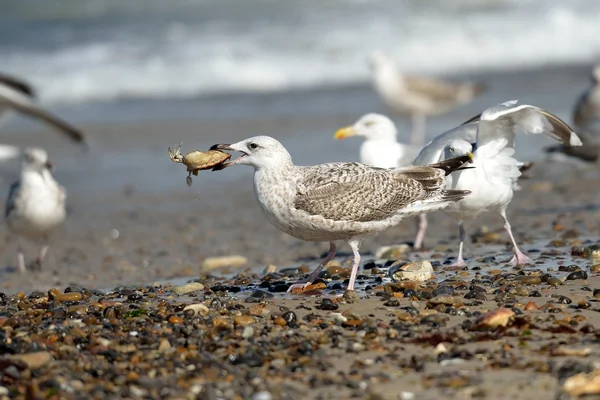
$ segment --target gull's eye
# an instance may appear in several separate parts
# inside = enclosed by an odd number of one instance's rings
[[[249,143],[248,147],[251,149],[255,149],[259,147],[257,143],[252,142],[250,143]]]
[[[367,121],[366,123],[365,121],[365,126],[366,126],[368,127],[373,125],[375,123],[372,121]]]
[[[452,153],[454,153],[455,150],[454,147],[450,146],[449,148],[449,152]]]

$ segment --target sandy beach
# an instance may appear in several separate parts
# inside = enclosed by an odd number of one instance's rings
[[[600,318],[598,262],[591,254],[600,240],[600,181],[597,166],[542,160],[540,148],[553,143],[536,137],[518,138],[518,159],[535,162],[507,211],[518,241],[536,264],[517,270],[505,265],[512,253],[499,215],[488,214],[467,226],[467,270],[447,268],[458,249],[457,223],[443,213],[432,213],[424,251],[403,253],[399,258],[411,261],[428,260],[434,263],[435,279],[421,285],[395,284],[389,279],[386,260],[374,260],[380,265],[360,271],[359,300],[347,304],[339,296],[349,259],[349,248],[340,245],[339,271],[309,294],[290,295],[277,292],[317,264],[328,245],[303,242],[285,235],[267,223],[254,199],[250,168],[232,168],[219,172],[202,171],[187,188],[184,168],[169,161],[166,148],[182,142],[185,151],[263,134],[281,139],[299,164],[356,159],[359,141],[333,142],[333,132],[367,111],[384,111],[367,85],[278,94],[234,95],[185,100],[131,101],[80,108],[63,106],[55,111],[70,117],[93,138],[91,152],[83,153],[29,122],[17,120],[3,136],[3,141],[22,146],[39,145],[47,149],[56,166],[55,176],[68,189],[69,218],[63,229],[52,237],[48,263],[42,271],[21,275],[15,269],[17,241],[10,240],[3,226],[0,273],[2,348],[0,398],[55,398],[286,399],[309,398],[431,399],[438,398],[568,398],[560,389],[569,376],[591,371],[600,354],[598,343]],[[568,120],[572,102],[586,82],[589,65],[480,75],[494,89],[474,103],[430,122],[429,137],[457,125],[480,111],[480,105],[514,99],[541,106]],[[363,265],[370,263],[379,246],[413,241],[416,221],[408,221],[362,243]],[[242,267],[206,271],[201,268],[207,257],[239,255],[247,259]],[[492,328],[477,324],[483,313],[507,307],[515,314],[504,327]],[[181,296],[172,292],[173,288],[191,280],[203,287]],[[18,163],[6,168],[4,188],[18,170]],[[39,351],[37,364],[14,355]],[[37,251],[33,243],[22,242],[30,259]],[[263,272],[268,265],[276,266],[271,277]],[[194,303],[197,315],[184,307]]]

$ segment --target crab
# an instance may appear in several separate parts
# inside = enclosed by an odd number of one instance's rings
[[[176,163],[181,163],[185,165],[189,174],[186,180],[187,185],[191,187],[192,181],[191,175],[197,176],[200,170],[211,169],[217,169],[231,157],[231,155],[220,150],[209,150],[205,152],[197,150],[189,152],[184,156],[180,150],[183,143],[182,143],[173,150],[169,147],[168,149],[168,153],[171,160]]]

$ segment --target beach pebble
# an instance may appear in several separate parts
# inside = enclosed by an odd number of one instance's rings
[[[433,269],[431,263],[427,260],[411,263],[404,263],[404,261],[398,261],[390,266],[390,277],[395,281],[407,280],[416,281],[425,281],[430,279],[433,275]]]
[[[569,274],[566,278],[567,280],[571,280],[588,279],[588,276],[586,272],[582,270],[578,270],[580,271],[573,272]]]
[[[277,271],[277,267],[274,265],[270,264],[263,270],[263,274],[265,275],[269,274],[274,273]]]
[[[516,314],[511,310],[506,308],[499,308],[499,309],[492,311],[485,314],[477,321],[476,326],[479,327],[488,328],[492,329],[498,327],[504,327],[508,325],[510,321]]]
[[[375,251],[375,255],[376,259],[383,259],[396,260],[404,255],[409,252],[411,248],[408,244],[402,243],[403,244],[396,245],[384,246],[380,247]]]
[[[238,268],[246,265],[248,261],[246,257],[239,255],[233,255],[229,256],[215,257],[210,257],[205,259],[202,264],[202,270],[212,270],[224,267],[231,267]]]
[[[192,292],[199,291],[204,289],[204,285],[202,283],[196,282],[190,282],[174,287],[170,290],[174,293],[178,295],[184,295]]]
[[[46,351],[41,351],[37,352],[34,352],[22,354],[17,354],[9,356],[9,359],[14,360],[20,361],[25,363],[29,369],[37,369],[42,367],[50,363],[53,359],[52,355]]]
[[[255,318],[251,316],[247,315],[239,315],[241,316],[237,316],[233,317],[233,321],[236,326],[246,326],[251,324],[255,322]]]
[[[209,310],[207,306],[203,304],[198,303],[196,304],[191,304],[186,306],[183,310],[183,311],[192,310],[195,314],[202,315],[204,316],[208,314]]]

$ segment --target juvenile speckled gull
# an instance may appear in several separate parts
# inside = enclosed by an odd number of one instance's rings
[[[30,148],[23,151],[23,162],[20,180],[12,184],[5,208],[5,218],[9,229],[11,233],[30,239],[44,241],[37,259],[37,267],[40,268],[49,247],[47,243],[48,235],[66,219],[66,191],[53,177],[50,171],[52,165],[48,159],[46,151],[40,148]],[[19,246],[18,257],[18,267],[21,272],[26,271],[24,256]]]
[[[371,166],[383,168],[391,168],[407,166],[412,164],[420,149],[419,147],[397,142],[397,128],[391,119],[384,115],[374,113],[370,113],[363,116],[352,125],[340,129],[335,133],[334,138],[338,139],[342,139],[353,136],[359,136],[365,138],[360,149],[360,162]]]
[[[373,85],[383,102],[393,111],[397,113],[411,115],[412,121],[411,144],[420,146],[424,145],[426,124],[426,117],[446,113],[461,105],[469,102],[484,91],[485,87],[478,83],[454,83],[437,79],[420,76],[401,74],[393,60],[381,51],[377,50],[373,52],[369,58],[369,62],[372,72]]]
[[[280,142],[268,136],[258,136],[233,144],[216,144],[211,149],[235,151],[242,153],[240,157],[223,165],[222,168],[234,165],[248,165],[254,167],[254,189],[256,197],[268,221],[283,232],[305,241],[330,243],[330,250],[326,258],[311,276],[316,276],[322,267],[335,256],[335,240],[345,240],[352,248],[354,259],[348,290],[353,290],[360,261],[359,244],[362,237],[376,234],[397,224],[405,218],[425,212],[441,209],[462,198],[470,192],[461,190],[445,190],[445,175],[461,167],[468,160],[470,155],[449,160],[433,166],[406,167],[393,170],[377,168],[358,163],[332,163],[310,166],[297,166],[293,164],[290,154]]]
[[[521,164],[513,157],[517,128],[527,133],[542,134],[570,146],[581,146],[581,141],[569,126],[557,117],[537,107],[528,105],[518,105],[516,101],[509,101],[487,109],[481,114],[468,121],[465,130],[471,132],[471,124],[477,123],[477,131],[474,145],[467,134],[467,140],[460,138],[456,130],[452,133],[446,133],[441,135],[424,148],[415,161],[416,164],[438,161],[473,151],[475,169],[460,170],[447,177],[446,189],[471,190],[470,194],[463,199],[448,206],[444,211],[458,221],[460,237],[459,253],[455,265],[464,265],[463,252],[463,245],[465,234],[464,221],[473,220],[485,212],[495,210],[500,213],[504,221],[504,225],[514,247],[515,254],[510,263],[515,264],[524,264],[532,261],[521,252],[515,240],[505,212],[513,196],[513,191],[521,174],[520,169]]]
[[[568,156],[587,162],[596,162],[600,157],[600,64],[594,67],[592,71],[591,81],[592,85],[580,96],[575,105],[573,112],[573,120],[580,138],[583,143],[582,147],[572,147],[560,145],[552,146],[545,149],[550,153],[563,153]]]
[[[4,74],[0,74],[0,120],[7,118],[13,110],[28,116],[42,121],[51,126],[72,140],[86,146],[85,137],[81,131],[70,124],[53,115],[36,104],[34,91],[32,87],[26,83],[16,78]]]
[[[584,127],[594,120],[600,119],[600,64],[593,67],[591,78],[591,87],[586,90],[579,98],[576,103],[573,112],[573,121],[576,127]]]

